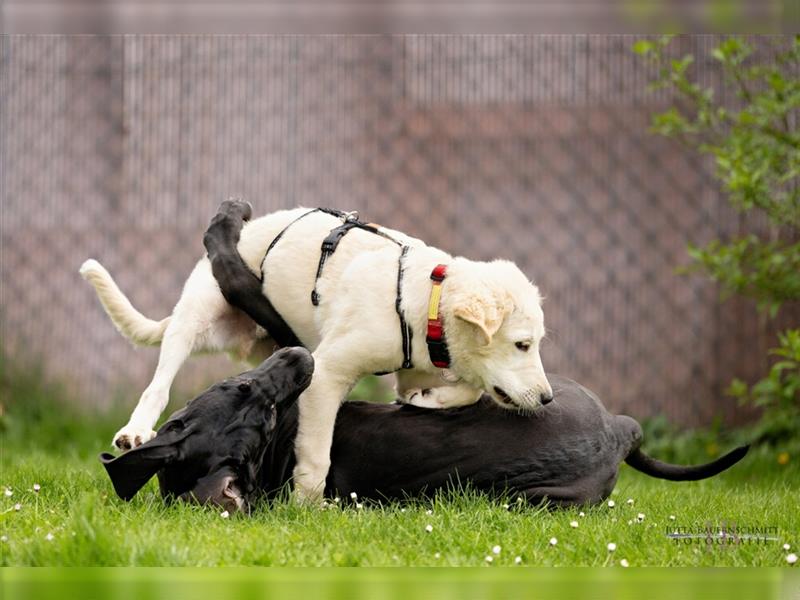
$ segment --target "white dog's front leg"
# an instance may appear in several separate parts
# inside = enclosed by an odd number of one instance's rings
[[[450,408],[474,404],[482,394],[482,390],[478,390],[465,384],[455,384],[429,388],[413,388],[405,390],[401,398],[403,403],[421,407],[439,409]]]
[[[295,495],[296,500],[313,502],[318,501],[324,491],[326,479],[330,465],[330,452],[332,444],[334,426],[338,410],[341,404],[356,378],[332,370],[324,359],[315,355],[315,368],[311,384],[299,398],[299,414],[298,431],[295,443],[296,464],[293,475]]]

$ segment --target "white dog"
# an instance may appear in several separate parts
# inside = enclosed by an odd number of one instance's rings
[[[320,279],[316,279],[321,242],[343,219],[327,213],[301,208],[273,213],[244,224],[237,250],[253,273],[263,274],[264,292],[303,344],[313,352],[315,367],[312,382],[299,400],[300,416],[296,447],[295,489],[300,498],[315,499],[321,494],[329,466],[333,428],[338,408],[354,384],[365,374],[398,370],[409,357],[414,367],[397,372],[397,392],[409,403],[429,407],[451,407],[475,402],[484,389],[503,407],[531,410],[553,398],[540,358],[539,345],[545,333],[539,290],[509,261],[478,262],[451,255],[388,228],[379,230],[397,241],[357,228],[350,231],[326,262]],[[79,272],[93,285],[105,309],[119,331],[136,344],[161,345],[158,368],[127,423],[113,439],[122,450],[137,446],[154,437],[153,428],[168,401],[170,387],[182,363],[194,352],[224,350],[257,363],[266,358],[275,345],[264,330],[226,302],[213,275],[206,256],[195,266],[171,315],[160,321],[149,320],[134,308],[98,261],[86,260]],[[426,339],[432,317],[442,324],[450,359],[447,371],[432,363]],[[439,265],[446,265],[446,275],[441,283],[432,281],[431,272]],[[403,315],[411,335],[405,345],[397,315]],[[316,287],[320,301],[315,307],[310,300],[310,291]],[[268,247],[286,227],[285,233],[264,258]],[[402,264],[402,283],[398,286],[398,264]],[[400,260],[402,245],[409,247]]]

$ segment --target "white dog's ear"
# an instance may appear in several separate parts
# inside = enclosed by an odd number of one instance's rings
[[[499,297],[490,292],[484,295],[480,294],[470,294],[457,303],[453,311],[455,317],[475,327],[484,345],[488,345],[501,326],[505,318],[513,310],[513,306],[509,299]]]

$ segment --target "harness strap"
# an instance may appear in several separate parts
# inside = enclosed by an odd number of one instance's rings
[[[314,283],[314,288],[311,293],[311,301],[314,306],[319,306],[319,295],[317,291],[317,284],[322,274],[325,263],[329,257],[333,254],[342,238],[352,229],[359,226],[359,223],[348,216],[343,224],[331,230],[322,243],[320,257]]]
[[[346,213],[335,209],[320,207],[308,211],[297,217],[284,227],[272,241],[268,247],[261,262],[261,279],[264,280],[264,264],[267,257],[270,252],[284,235],[290,227],[305,217],[318,212],[322,212],[341,218],[346,216]]]
[[[317,284],[321,276],[326,262],[336,250],[339,243],[346,234],[354,228],[358,228],[380,236],[396,244],[400,249],[399,256],[395,308],[399,318],[402,338],[403,362],[401,368],[408,369],[413,368],[411,346],[413,331],[406,320],[402,307],[402,287],[405,258],[410,248],[379,229],[376,225],[360,221],[356,212],[349,213],[329,208],[315,208],[304,213],[293,220],[283,228],[268,246],[261,263],[261,280],[263,285],[265,278],[264,267],[266,259],[270,252],[289,229],[293,225],[307,216],[317,212],[322,212],[345,220],[342,224],[332,229],[323,241],[313,289],[311,293],[311,301],[314,306],[319,306],[320,297],[317,291]],[[266,289],[262,290],[266,298]]]
[[[403,361],[402,368],[407,369],[413,368],[412,357],[412,349],[411,345],[413,332],[406,320],[401,306],[402,300],[402,285],[404,273],[404,266],[405,258],[409,250],[409,246],[403,244],[398,261],[397,291],[395,305],[396,311],[399,317],[402,339]]]
[[[340,242],[348,232],[353,229],[357,228],[382,237],[402,247],[402,244],[389,235],[379,229],[377,225],[360,221],[357,212],[351,212],[349,213],[340,213],[340,216],[344,218],[344,223],[332,229],[322,243],[320,257],[314,283],[314,287],[311,293],[311,301],[314,306],[318,306],[320,301],[320,296],[317,290],[317,284],[323,273],[324,266],[329,258],[336,250]]]

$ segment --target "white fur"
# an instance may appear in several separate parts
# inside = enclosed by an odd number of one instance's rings
[[[296,448],[295,486],[300,498],[317,498],[325,484],[336,411],[353,385],[365,374],[398,369],[402,362],[401,334],[395,304],[399,248],[388,240],[360,229],[351,230],[330,259],[317,286],[321,299],[318,308],[310,302],[322,239],[341,221],[324,213],[313,213],[294,224],[270,253],[265,266],[265,290],[277,310],[315,357],[315,371],[310,385],[300,398],[300,417]],[[553,395],[539,356],[539,344],[545,333],[539,291],[514,264],[507,261],[477,262],[451,256],[397,231],[383,230],[412,248],[406,257],[402,308],[413,333],[412,346],[413,370],[398,372],[398,393],[411,403],[434,408],[472,404],[484,389],[503,406],[532,409],[540,404],[540,395]],[[171,316],[156,323],[137,312],[100,264],[90,259],[81,268],[81,274],[94,286],[106,311],[121,333],[136,343],[162,344],[158,367],[129,421],[114,438],[131,448],[153,437],[152,429],[168,401],[169,389],[180,366],[192,352],[225,350],[258,363],[270,353],[273,342],[249,318],[226,303],[212,274],[207,257],[197,263]],[[443,381],[441,370],[431,364],[425,342],[431,269],[438,263],[448,264],[448,273],[442,287],[441,308],[456,384]],[[267,246],[284,227],[309,209],[300,208],[271,214],[245,223],[237,249],[249,267],[257,274]],[[494,389],[502,388],[514,403],[509,405]],[[527,353],[514,345],[522,340],[531,343]]]

